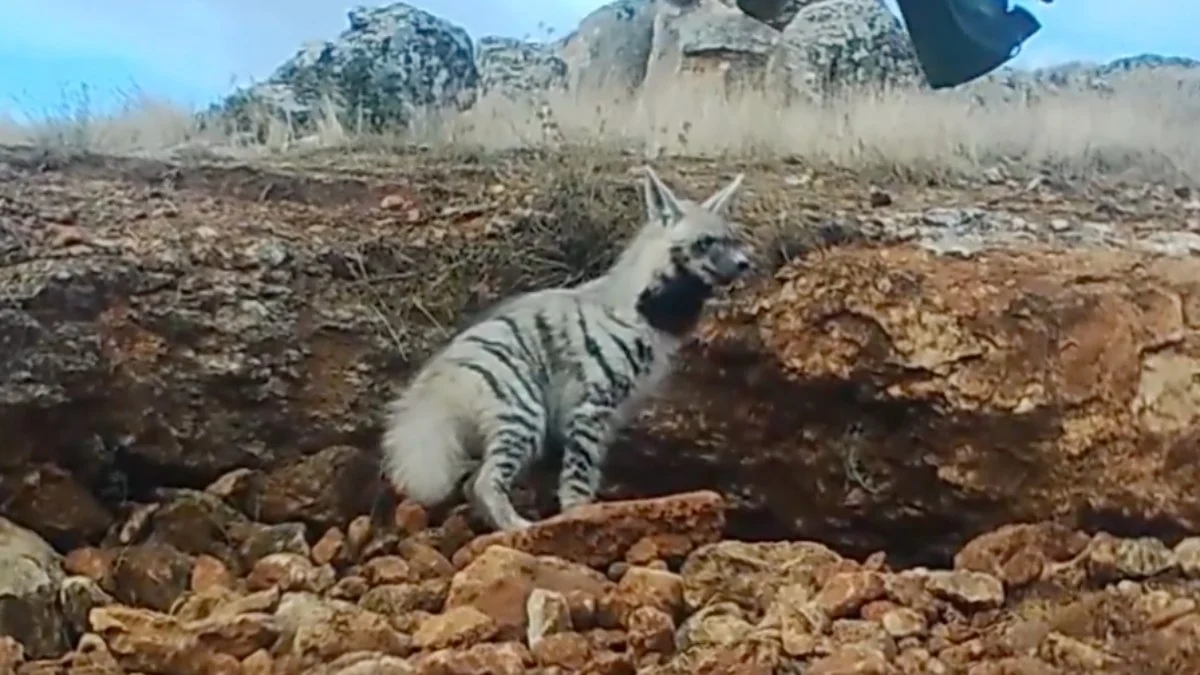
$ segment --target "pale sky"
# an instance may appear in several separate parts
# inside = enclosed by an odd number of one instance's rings
[[[187,104],[204,105],[231,91],[232,84],[264,79],[305,40],[332,39],[347,26],[346,11],[355,4],[380,5],[388,3],[363,0],[144,0],[5,0],[0,3],[0,112],[24,111],[34,114],[60,108],[68,92],[87,82],[98,103],[112,102],[117,91],[134,87]],[[1105,60],[1146,52],[1200,58],[1200,38],[1183,0],[1135,2],[1128,0],[1057,0],[1048,6],[1037,0],[1018,0],[1042,20],[1044,28],[1029,41],[1014,65],[1037,66],[1072,60]],[[409,3],[457,23],[472,35],[543,36],[539,23],[555,28],[558,36],[570,30],[585,14],[604,3],[594,0],[413,0]]]

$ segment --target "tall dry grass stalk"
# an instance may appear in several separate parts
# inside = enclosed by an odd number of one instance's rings
[[[1086,173],[1144,172],[1182,174],[1200,181],[1200,87],[1200,74],[1162,71],[1132,77],[1113,92],[1071,90],[1031,97],[990,97],[983,103],[963,92],[903,91],[849,94],[826,104],[786,104],[780,97],[751,91],[729,96],[713,95],[712,89],[684,84],[650,91],[635,100],[611,96],[557,94],[547,98],[562,141],[573,146],[610,146],[651,155],[748,156],[765,160],[786,158],[851,170],[884,170],[902,173],[963,172],[1000,164]],[[494,150],[543,144],[548,141],[532,104],[492,97],[463,114],[449,118],[429,136]]]
[[[41,146],[49,148],[119,154],[154,153],[190,140],[199,135],[194,115],[175,103],[137,90],[115,92],[120,103],[115,111],[97,115],[89,86],[83,85],[76,89],[64,91],[59,102],[54,107],[27,112],[27,118],[22,120],[0,114],[0,144]]]
[[[264,108],[259,114],[264,133],[238,136],[216,124],[200,129],[191,112],[144,95],[129,98],[123,109],[108,115],[92,114],[78,101],[29,124],[0,119],[0,143],[24,143],[119,154],[154,154],[199,145],[222,151],[261,154],[286,153],[305,148],[385,149],[414,144],[435,148],[470,148],[484,151],[536,147],[631,151],[647,155],[732,156],[764,160],[790,158],[821,166],[910,175],[968,173],[989,166],[1056,170],[1078,174],[1133,172],[1148,178],[1200,178],[1200,76],[1165,70],[1124,78],[1113,92],[1065,91],[1031,97],[988,97],[985,104],[963,92],[896,91],[849,95],[825,104],[787,104],[779,97],[757,90],[728,94],[704,80],[684,80],[631,97],[602,92],[548,93],[535,100],[487,96],[465,113],[426,115],[404,129],[368,134],[328,100],[320,106],[315,127],[301,132],[288,120],[274,117]]]

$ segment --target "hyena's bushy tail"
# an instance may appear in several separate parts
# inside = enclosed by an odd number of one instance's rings
[[[383,472],[393,486],[406,497],[426,506],[432,506],[449,498],[456,488],[460,479],[472,469],[457,426],[437,400],[419,396],[417,392],[409,391],[390,405],[381,445]]]

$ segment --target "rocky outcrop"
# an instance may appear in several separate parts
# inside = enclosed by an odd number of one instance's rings
[[[912,84],[919,74],[913,51],[899,20],[877,0],[821,0],[817,2],[735,2],[724,0],[645,0],[609,5],[585,20],[580,32],[562,45],[563,54],[581,53],[582,36],[590,35],[594,45],[636,59],[644,68],[617,66],[614,71],[633,74],[631,91],[638,90],[651,94],[666,91],[735,94],[744,89],[818,100],[845,87]],[[613,71],[613,55],[595,61],[566,55],[574,80],[583,76],[579,68]],[[651,30],[627,30],[617,33],[611,23],[648,21]],[[617,34],[623,42],[617,52]],[[634,46],[643,39],[646,46]]]
[[[989,251],[972,260],[951,260],[928,251],[845,247],[781,270],[770,289],[747,295],[705,329],[701,350],[706,359],[691,361],[677,392],[689,392],[648,424],[643,437],[664,445],[634,460],[644,465],[675,464],[684,475],[703,466],[723,467],[709,476],[742,508],[747,524],[765,519],[861,551],[876,547],[880,534],[936,528],[919,539],[928,548],[949,532],[972,532],[1053,512],[1074,522],[1168,523],[1175,532],[1196,530],[1200,515],[1189,496],[1200,487],[1188,461],[1197,430],[1195,387],[1200,339],[1191,308],[1198,301],[1194,257],[1164,259],[1131,252]],[[734,442],[696,448],[679,425],[683,421]],[[813,521],[813,514],[834,512],[844,519]],[[663,485],[657,480],[637,482],[636,492]],[[722,391],[742,392],[737,402],[717,396]]]
[[[558,127],[547,94],[570,92],[576,103],[593,100],[599,106],[640,98],[652,110],[689,108],[682,101],[691,95],[737,96],[748,88],[785,106],[789,102],[819,102],[852,90],[922,86],[923,80],[910,41],[899,19],[878,0],[618,0],[589,13],[574,31],[554,42],[532,42],[502,37],[484,37],[474,44],[460,27],[403,3],[350,11],[350,27],[334,41],[306,44],[265,82],[233,96],[204,116],[204,121],[255,133],[263,140],[270,131],[264,112],[284,119],[292,131],[313,134],[331,113],[349,128],[407,126],[421,114],[464,111],[485,95],[513,100],[536,108],[544,127]],[[1148,74],[1193,72],[1178,83],[1187,89],[1200,86],[1194,60],[1145,55],[1118,60],[1106,65],[1069,64],[1034,71],[1000,70],[960,88],[957,92],[978,101],[1037,98],[1065,91],[1110,92],[1130,80],[1134,86]]]
[[[257,103],[286,114],[296,123],[305,126],[315,115],[324,113],[328,101],[350,118],[359,119],[372,127],[406,126],[426,109],[464,109],[475,102],[479,77],[472,40],[462,28],[431,14],[400,2],[381,7],[357,7],[349,12],[349,26],[335,41],[308,43],[271,75],[266,82],[238,95],[225,104],[228,113],[247,115],[246,107]]]

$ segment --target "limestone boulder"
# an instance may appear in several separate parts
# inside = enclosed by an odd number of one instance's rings
[[[571,90],[604,92],[617,96],[627,95],[639,90],[646,76],[648,59],[651,53],[657,0],[617,0],[601,7],[588,14],[573,31],[556,43],[557,53],[567,66],[568,85]]]
[[[709,95],[722,91],[732,95],[744,90],[764,87],[767,63],[780,38],[778,31],[742,12],[738,7],[719,0],[697,0],[693,2],[657,2],[654,18],[652,43],[643,90],[650,97],[657,91],[673,92],[672,97],[691,90]],[[655,99],[659,105],[667,105],[669,101]]]
[[[919,82],[919,67],[909,38],[899,18],[879,0],[821,0],[802,7],[782,29],[778,49],[773,51],[768,65],[771,81],[791,100],[818,100],[844,90]]]

